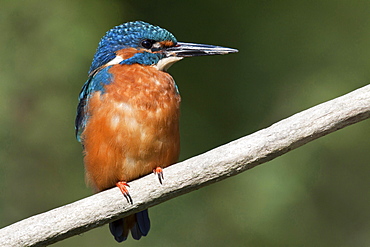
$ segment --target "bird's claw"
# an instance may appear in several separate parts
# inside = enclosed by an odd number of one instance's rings
[[[163,169],[160,167],[156,167],[158,168],[153,169],[153,173],[157,175],[160,183],[162,184],[163,179],[164,181]]]
[[[122,181],[118,182],[117,181],[116,185],[120,190],[126,199],[128,203],[133,204],[133,201],[131,197],[127,188],[128,187],[130,187],[126,182]]]

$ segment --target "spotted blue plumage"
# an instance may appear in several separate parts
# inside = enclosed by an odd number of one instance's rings
[[[81,135],[85,127],[88,117],[86,113],[86,109],[85,109],[89,99],[93,92],[98,91],[104,92],[104,86],[112,82],[112,75],[108,71],[111,66],[109,66],[99,71],[93,76],[89,77],[89,78],[85,83],[79,95],[79,103],[77,109],[77,116],[75,122],[76,137],[79,142],[81,142]]]
[[[115,27],[108,31],[104,37],[101,40],[99,44],[89,71],[89,74],[110,61],[116,57],[115,52],[122,49],[130,47],[135,48],[143,48],[140,44],[142,40],[147,39],[158,41],[172,41],[175,45],[177,41],[173,34],[163,28],[141,21],[135,21],[122,24]],[[136,63],[148,65],[155,64],[161,59],[160,54],[156,54],[145,52],[137,55],[123,63],[131,64]]]

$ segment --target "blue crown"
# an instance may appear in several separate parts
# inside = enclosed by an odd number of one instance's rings
[[[177,41],[173,34],[166,30],[158,26],[155,26],[142,21],[135,21],[122,24],[115,27],[108,31],[104,37],[100,41],[88,74],[107,63],[116,57],[115,52],[122,49],[131,47],[134,48],[144,48],[140,46],[141,40],[148,39],[158,41],[172,41],[175,45]],[[159,54],[148,53],[150,54],[140,53],[145,55],[135,56],[125,61],[126,64],[138,63],[145,64],[154,64],[161,58]]]

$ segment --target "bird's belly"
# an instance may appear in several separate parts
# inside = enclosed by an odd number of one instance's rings
[[[142,100],[140,105],[122,101],[118,101],[109,97],[108,93],[103,94],[97,93],[90,98],[89,107],[92,113],[87,123],[83,135],[85,155],[84,160],[87,180],[90,185],[99,191],[112,187],[119,181],[129,181],[150,173],[157,167],[166,167],[176,162],[178,158],[180,146],[178,120],[179,122],[179,96],[175,94],[169,97],[167,101],[155,102]]]
[[[121,176],[119,180],[128,181],[149,173],[158,166],[163,167],[169,166],[177,161],[179,152],[179,141],[178,118],[178,113],[172,109],[158,108],[154,110],[140,110],[124,103],[120,103],[116,112],[107,117],[107,121],[110,121],[110,128],[114,135],[111,140],[111,144],[116,151],[121,152],[122,160],[118,161],[121,165]]]

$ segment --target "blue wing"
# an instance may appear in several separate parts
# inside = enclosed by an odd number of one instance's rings
[[[76,137],[79,142],[82,142],[81,137],[82,132],[83,132],[87,122],[89,116],[87,111],[89,100],[93,93],[97,91],[104,93],[104,85],[110,84],[112,81],[112,74],[108,71],[111,66],[105,68],[98,71],[90,76],[83,86],[81,91],[79,95],[79,103],[77,109],[77,113],[75,121],[75,131]]]

